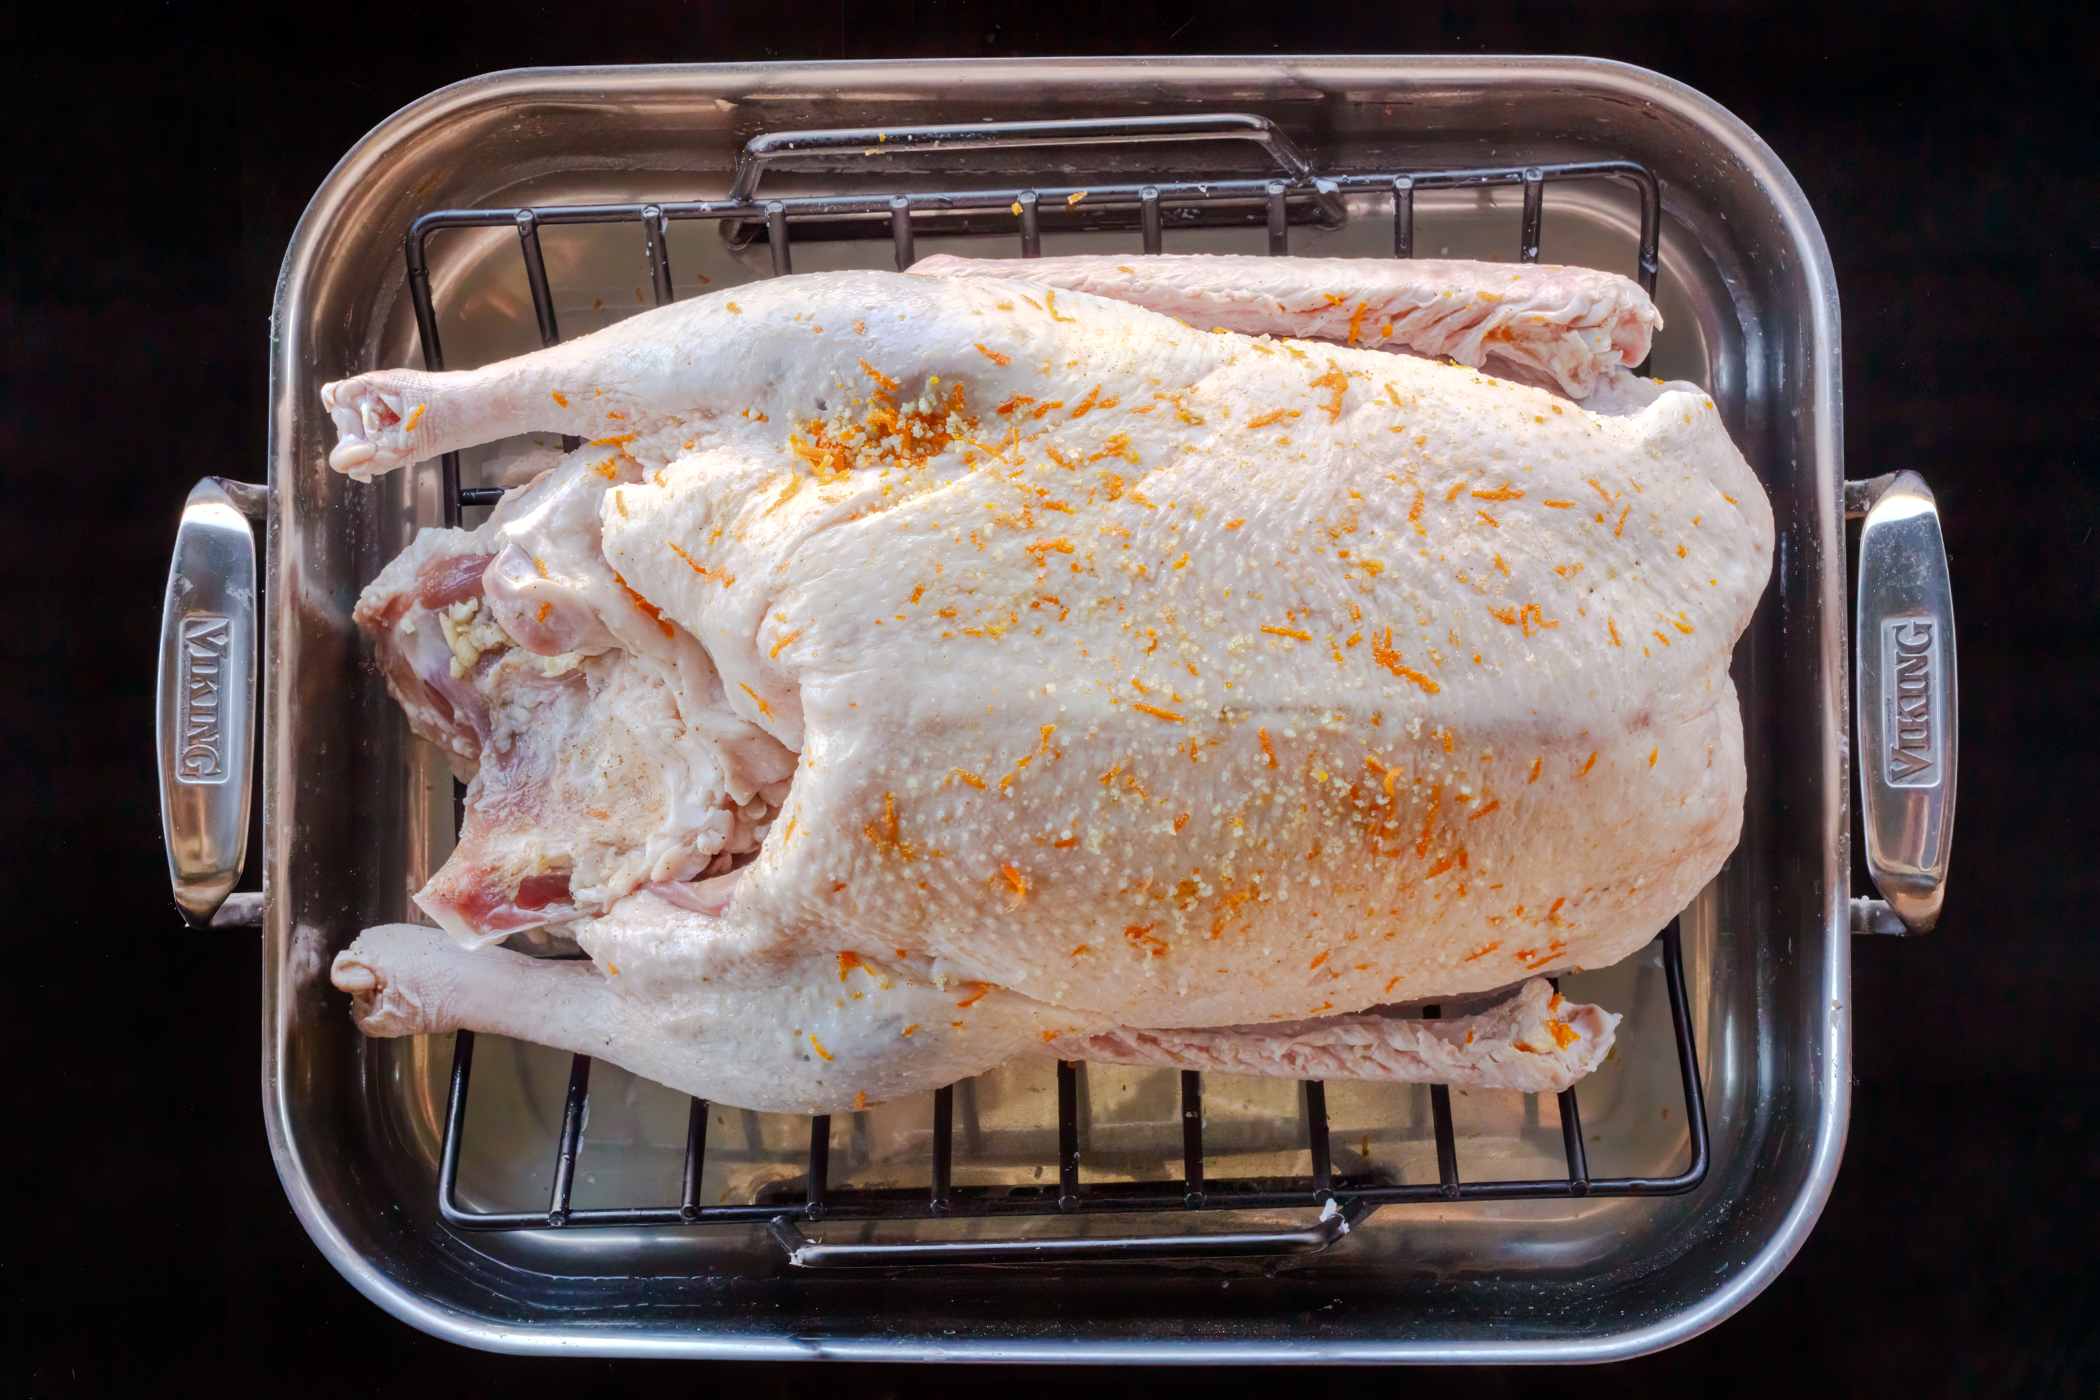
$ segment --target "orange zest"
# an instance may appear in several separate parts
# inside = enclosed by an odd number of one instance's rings
[[[666,638],[674,637],[674,627],[671,621],[665,618],[662,612],[627,585],[621,576],[615,571],[614,576],[616,582],[626,592],[636,609],[656,622]]]
[[[1335,362],[1330,361],[1326,372],[1312,381],[1310,388],[1330,388],[1332,396],[1327,404],[1321,405],[1329,415],[1331,422],[1338,422],[1341,415],[1344,396],[1347,388],[1346,376]]]
[[[1411,681],[1430,694],[1438,694],[1441,688],[1438,682],[1421,672],[1403,664],[1399,654],[1392,646],[1392,629],[1388,625],[1382,638],[1374,636],[1371,640],[1372,655],[1375,662],[1389,670],[1397,677]]]
[[[1418,859],[1426,858],[1434,832],[1435,821],[1442,794],[1442,783],[1433,785],[1425,812],[1423,822],[1415,847],[1415,853]]]
[[[880,823],[873,821],[864,824],[864,833],[879,850],[890,850],[897,854],[904,863],[912,863],[916,858],[915,848],[902,841],[893,795],[886,791],[884,795],[884,820]]]
[[[710,569],[697,563],[677,542],[666,540],[667,547],[685,562],[701,577],[714,579],[726,588],[734,583],[735,576],[724,569]]]
[[[1145,948],[1150,956],[1157,957],[1165,955],[1169,948],[1164,940],[1153,935],[1152,931],[1158,925],[1149,923],[1142,925],[1133,925],[1126,928],[1125,937],[1138,946]]]

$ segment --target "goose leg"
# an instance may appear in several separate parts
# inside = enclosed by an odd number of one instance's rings
[[[477,370],[437,373],[403,369],[373,371],[324,386],[321,398],[337,429],[340,438],[330,454],[329,466],[360,481],[445,453],[525,432],[587,433],[599,427],[591,410],[559,400],[549,356],[559,365],[561,346],[555,351],[521,357]]]
[[[1086,1020],[1007,990],[969,983],[940,984],[902,966],[833,953],[790,956],[719,979],[694,975],[715,920],[641,897],[637,914],[598,921],[582,935],[596,962],[541,960],[493,947],[470,952],[438,929],[400,923],[368,929],[334,961],[332,982],[352,997],[352,1019],[367,1035],[398,1036],[468,1029],[512,1037],[610,1061],[640,1076],[711,1101],[763,1111],[798,1113],[843,1112],[930,1089],[991,1069],[1056,1034],[1084,1031]]]
[[[1199,329],[1322,340],[1356,347],[1393,349],[1481,368],[1490,361],[1503,373],[1582,401],[1622,367],[1641,364],[1662,318],[1641,288],[1625,277],[1584,268],[1457,261],[1209,255],[1130,257],[1087,255],[1027,260],[970,259],[941,255],[921,260],[910,271],[930,277],[984,276],[1032,282],[1124,301],[1175,317]]]
[[[1360,1014],[1269,1026],[1144,1030],[1128,1028],[1052,1041],[1044,1049],[1062,1058],[1263,1076],[1450,1084],[1470,1088],[1504,1088],[1536,1093],[1563,1091],[1602,1062],[1611,1050],[1620,1016],[1593,1005],[1568,1003],[1543,979],[1532,979],[1510,998],[1478,1015],[1448,1020],[1408,1020]]]
[[[367,930],[334,961],[330,974],[335,987],[352,995],[352,1021],[366,1034],[385,1037],[443,1033],[465,1029],[509,1036],[579,1053],[601,1054],[617,1022],[606,977],[593,963],[539,960],[498,948],[468,951],[438,929],[394,923]]]

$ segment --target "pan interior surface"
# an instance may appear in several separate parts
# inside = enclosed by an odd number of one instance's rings
[[[1835,1171],[1847,1106],[1842,570],[1836,304],[1819,232],[1783,168],[1745,128],[1696,94],[1638,70],[1580,60],[1304,60],[644,68],[503,73],[447,89],[398,114],[346,157],[311,205],[285,263],[275,356],[266,773],[266,1112],[286,1189],[325,1253],[368,1295],[414,1324],[474,1345],[522,1351],[1103,1360],[1601,1359],[1668,1345],[1740,1307],[1799,1246]],[[761,1225],[456,1233],[439,1218],[435,1191],[452,1037],[365,1041],[326,979],[329,959],[366,925],[415,916],[408,899],[451,848],[452,780],[438,752],[408,734],[348,617],[360,585],[442,511],[435,462],[364,488],[329,474],[320,384],[367,367],[423,363],[400,252],[410,222],[429,210],[720,198],[758,131],[1226,110],[1269,117],[1324,171],[1413,171],[1596,159],[1634,159],[1660,175],[1664,191],[1654,375],[1705,384],[1773,500],[1780,536],[1772,584],[1735,657],[1750,773],[1742,846],[1680,922],[1714,1160],[1704,1183],[1685,1196],[1411,1204],[1379,1209],[1330,1250],[1286,1259],[826,1272],[794,1269]],[[1592,1175],[1669,1175],[1684,1169],[1687,1135],[1658,946],[1563,981],[1567,994],[1627,1013],[1614,1058],[1581,1085],[1582,1131]],[[1187,141],[1137,149],[1036,149],[785,163],[765,175],[766,194],[1258,175],[1259,156]],[[458,1175],[460,1205],[484,1211],[545,1209],[569,1070],[565,1053],[481,1036]],[[574,1182],[577,1208],[675,1204],[681,1192],[688,1100],[600,1063]],[[432,296],[447,367],[489,363],[540,343],[512,227],[442,232],[427,245]],[[1028,1061],[956,1086],[955,1184],[1029,1190],[1057,1180],[1056,1081],[1048,1063]],[[1083,1071],[1086,1181],[1178,1178],[1183,1148],[1178,1075],[1098,1064]],[[642,309],[652,289],[640,227],[598,224],[539,229],[561,334],[579,335]],[[1304,1097],[1295,1082],[1205,1076],[1206,1173],[1219,1178],[1305,1175]],[[1335,1171],[1407,1183],[1438,1179],[1427,1088],[1329,1083],[1325,1100]],[[1477,1091],[1450,1096],[1461,1174],[1469,1182],[1564,1175],[1562,1127],[1552,1098]],[[801,1199],[811,1120],[710,1107],[701,1202]],[[827,1242],[1298,1228],[1311,1210],[831,1224],[804,1227]],[[830,1121],[832,1186],[922,1189],[929,1178],[930,1094]],[[1559,182],[1545,192],[1540,259],[1633,273],[1640,203],[1623,184]],[[1517,261],[1521,186],[1419,192],[1413,242],[1418,255]],[[769,275],[764,239],[734,248],[711,221],[668,225],[672,294],[680,299]],[[1308,256],[1392,256],[1391,199],[1352,192],[1339,228],[1293,221],[1289,251]],[[888,229],[797,230],[794,270],[895,266]],[[1015,231],[929,217],[916,230],[917,255],[1016,256]],[[1167,218],[1166,252],[1263,252],[1260,224],[1188,226]],[[1136,226],[1080,229],[1045,219],[1042,253],[1143,251]],[[463,455],[463,485],[503,485],[522,438]]]

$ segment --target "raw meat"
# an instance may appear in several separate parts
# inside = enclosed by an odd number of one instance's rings
[[[1647,941],[1712,875],[1737,839],[1744,783],[1740,720],[1726,665],[1769,573],[1771,510],[1706,395],[1691,385],[1626,384],[1618,417],[1464,367],[1346,347],[1195,330],[1138,306],[1014,279],[845,273],[781,279],[686,302],[536,355],[457,375],[376,372],[326,391],[344,437],[330,460],[359,476],[516,431],[559,430],[595,439],[479,531],[449,533],[376,584],[359,613],[381,620],[425,578],[471,634],[460,678],[416,632],[381,647],[413,724],[487,772],[498,733],[531,734],[546,709],[565,738],[506,778],[490,836],[439,873],[436,915],[464,942],[499,937],[566,875],[551,915],[596,967],[449,951],[443,935],[402,925],[367,932],[336,967],[376,1034],[475,1025],[595,1053],[706,1097],[761,1108],[824,1112],[941,1084],[1027,1049],[1131,1061],[1561,1088],[1603,1058],[1616,1017],[1526,990],[1475,1027],[1479,1056],[1450,1052],[1451,1026],[1345,1015],[1388,1002],[1472,993],[1618,958]],[[645,799],[620,812],[577,795],[614,789],[621,729],[650,734]],[[793,767],[791,787],[733,781],[724,739]],[[1589,382],[1614,381],[1645,340],[1615,327],[1593,350]]]
[[[599,551],[598,511],[612,481],[639,479],[632,459],[597,460],[575,457],[507,496],[480,530],[427,530],[367,587],[353,616],[373,637],[386,682],[419,733],[443,746],[462,776],[471,776],[460,843],[416,901],[442,927],[470,947],[603,909],[644,883],[670,882],[690,901],[689,879],[752,852],[787,790],[795,755],[731,709],[705,650],[628,591]]]

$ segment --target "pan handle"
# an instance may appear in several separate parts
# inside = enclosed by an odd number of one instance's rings
[[[191,927],[259,922],[259,896],[231,896],[245,859],[252,786],[256,664],[257,570],[251,517],[267,510],[268,488],[208,477],[192,488],[179,524],[163,611],[156,710],[163,825],[175,902]]]
[[[1302,1228],[1272,1231],[1132,1237],[1108,1236],[826,1244],[810,1240],[784,1215],[769,1222],[768,1231],[787,1253],[790,1264],[802,1268],[889,1267],[930,1264],[1033,1264],[1078,1261],[1122,1262],[1157,1259],[1256,1257],[1320,1252],[1343,1238],[1368,1211],[1356,1203],[1346,1206],[1330,1199],[1316,1222]]]
[[[1902,471],[1844,485],[1847,518],[1865,518],[1859,547],[1855,645],[1857,753],[1868,866],[1882,899],[1854,898],[1850,921],[1855,932],[1922,933],[1932,929],[1941,909],[1949,861],[1957,776],[1957,683],[1955,634],[1949,572],[1935,497],[1917,473]]]

